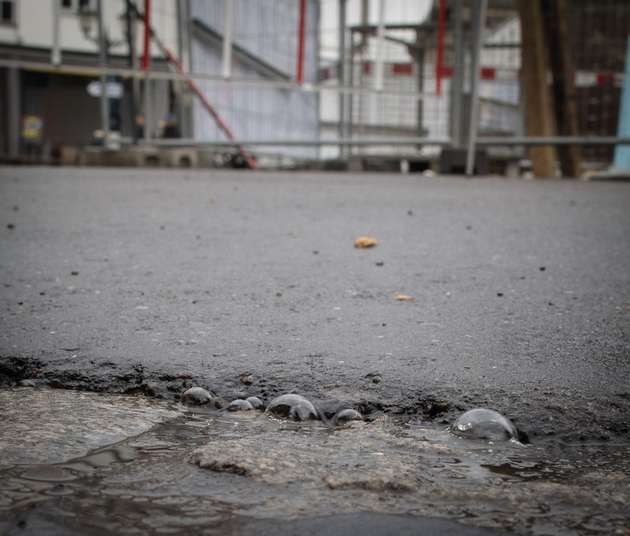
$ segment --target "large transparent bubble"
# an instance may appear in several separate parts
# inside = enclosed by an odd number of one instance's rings
[[[255,396],[251,396],[251,397],[246,398],[246,401],[250,403],[255,409],[263,409],[263,403],[259,398]]]
[[[247,411],[254,410],[254,407],[249,401],[241,399],[234,400],[228,405],[227,410],[232,412],[237,411]]]
[[[363,420],[363,416],[358,411],[348,408],[350,409],[344,409],[340,411],[335,415],[334,420],[334,424],[343,424],[347,423],[351,421],[358,421]]]
[[[301,395],[293,394],[285,394],[273,399],[268,406],[266,412],[275,416],[287,418],[299,421],[303,421],[311,419],[318,419],[318,414],[313,404]]]
[[[182,401],[185,403],[192,404],[201,405],[209,403],[212,399],[212,395],[206,390],[200,387],[192,387],[184,392],[182,395]]]
[[[517,429],[511,421],[496,411],[484,408],[476,408],[463,413],[451,426],[451,431],[455,434],[462,437],[473,439],[483,439],[497,441],[501,441],[513,439],[518,437]]]

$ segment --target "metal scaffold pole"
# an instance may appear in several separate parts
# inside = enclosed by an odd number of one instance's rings
[[[344,87],[346,82],[346,59],[345,55],[346,49],[346,22],[347,0],[339,0],[338,24],[339,28],[338,41],[338,74],[339,86]],[[347,97],[345,93],[340,93],[338,98],[339,108],[339,114],[338,135],[339,139],[345,138],[346,108]],[[339,149],[341,159],[345,158],[346,154],[346,148],[340,145]]]
[[[131,69],[135,69],[135,32],[134,15],[131,4],[131,0],[126,0],[125,5],[126,8],[125,13],[126,31],[128,54],[128,64]],[[137,112],[136,108],[137,102],[137,96],[135,79],[132,78],[127,81],[127,86],[129,93],[129,108],[131,132],[131,136],[135,144],[137,142],[136,119]]]
[[[463,0],[454,0],[453,34],[454,46],[454,65],[450,91],[450,130],[451,138],[455,147],[461,148],[463,144],[462,135],[462,112],[463,108],[465,55],[464,46],[463,23]]]
[[[304,70],[305,48],[305,32],[306,10],[306,0],[299,0],[298,29],[297,43],[296,74],[296,82],[301,85],[304,81]]]
[[[487,9],[487,0],[475,0],[473,15],[473,29],[474,33],[472,67],[471,92],[470,114],[469,129],[469,134],[466,163],[466,175],[471,176],[474,174],[475,166],[476,140],[477,141],[479,117],[479,92],[480,78],[481,54],[484,38]]]
[[[142,68],[145,72],[144,89],[144,93],[143,97],[144,103],[144,141],[149,142],[151,138],[151,123],[150,88],[151,82],[148,76],[150,65],[151,54],[150,53],[150,39],[151,35],[150,26],[151,0],[145,0],[144,5],[144,26],[143,49],[143,55]]]
[[[231,78],[232,58],[232,43],[233,21],[233,0],[226,0],[224,4],[224,23],[223,36],[222,59],[222,73],[224,78],[227,79]]]
[[[109,122],[109,103],[107,91],[107,76],[104,70],[100,77],[101,86],[100,105],[102,127],[104,144],[107,145],[110,127]],[[105,69],[107,65],[107,50],[102,7],[102,0],[97,0],[98,37],[99,47],[99,62],[102,69]]]
[[[53,45],[51,51],[51,63],[56,66],[61,64],[60,34],[60,9],[59,0],[53,0],[53,24],[52,28],[53,38]]]

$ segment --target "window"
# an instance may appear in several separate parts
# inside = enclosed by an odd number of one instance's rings
[[[64,12],[81,13],[92,13],[96,12],[97,5],[97,0],[58,0],[60,4],[61,8]]]
[[[0,25],[15,25],[16,21],[16,0],[0,0]]]
[[[81,13],[81,11],[88,12],[96,12],[96,0],[78,0],[78,9]]]

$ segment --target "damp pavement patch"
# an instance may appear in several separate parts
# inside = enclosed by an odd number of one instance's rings
[[[182,416],[153,427],[143,433],[59,464],[0,466],[0,534],[113,534],[163,533],[180,534],[292,534],[341,533],[350,525],[375,528],[370,534],[426,533],[479,534],[484,529],[521,534],[589,533],[593,527],[607,533],[624,533],[630,496],[627,477],[630,454],[627,444],[576,444],[560,450],[553,444],[524,444],[464,439],[451,434],[444,426],[407,423],[386,417],[370,422],[353,422],[335,429],[318,420],[298,422],[277,419],[259,411],[229,412],[206,406],[181,406]]]
[[[0,390],[0,414],[2,418],[2,430],[0,436],[0,465],[23,464],[48,464],[62,462],[85,454],[89,451],[143,433],[155,425],[177,417],[180,413],[162,404],[140,397],[91,393],[54,389],[17,388],[9,390]]]
[[[363,512],[358,513],[287,521],[264,520],[253,523],[244,523],[240,528],[243,532],[265,536],[279,535],[312,536],[325,534],[329,536],[346,536],[354,533],[366,536],[486,536],[499,534],[496,531],[465,526],[448,520],[396,515],[392,515]]]

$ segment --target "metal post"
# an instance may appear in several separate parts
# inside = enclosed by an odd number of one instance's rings
[[[15,160],[19,157],[20,141],[20,121],[21,111],[20,70],[16,67],[9,67],[7,70],[7,85],[8,107],[7,113],[8,155],[11,160]]]
[[[109,137],[109,101],[107,93],[107,77],[103,70],[100,77],[101,87],[100,105],[101,117],[101,121],[103,133],[103,142],[106,147]],[[101,69],[106,69],[107,65],[106,55],[107,49],[102,8],[102,0],[97,0],[98,37],[99,49],[99,61]]]
[[[474,4],[473,25],[475,38],[473,43],[473,56],[472,60],[473,76],[471,82],[471,99],[470,112],[469,135],[466,164],[466,173],[469,177],[474,174],[476,146],[476,141],[478,132],[479,110],[479,91],[481,58],[481,54],[484,38],[484,34],[487,10],[487,0],[476,0]]]
[[[143,57],[142,66],[145,73],[143,98],[144,102],[144,140],[148,143],[151,139],[151,104],[150,100],[151,94],[151,81],[149,78],[149,73],[151,57],[150,45],[151,29],[150,25],[151,17],[151,0],[145,0],[144,5],[144,28],[143,51]]]
[[[425,59],[425,55],[424,40],[421,34],[421,30],[416,30],[416,38],[414,50],[414,57],[416,65],[417,90],[419,94],[424,93],[424,85],[425,79],[424,75]],[[416,116],[417,135],[421,137],[425,135],[424,122],[424,102],[421,98],[416,101],[417,112]],[[417,148],[420,150],[421,146]]]
[[[438,17],[438,38],[436,54],[436,92],[437,96],[441,96],[443,71],[444,67],[444,55],[446,15],[446,0],[439,0]]]
[[[345,87],[346,81],[346,60],[345,56],[346,46],[346,22],[347,0],[338,0],[338,9],[339,7],[338,18],[339,31],[338,40],[338,54],[339,58],[338,69],[338,79],[340,87]],[[346,94],[340,91],[339,96],[339,116],[338,135],[339,139],[343,139],[345,135],[346,105]],[[345,159],[346,151],[346,147],[340,145],[340,157]]]
[[[384,77],[384,58],[385,36],[385,26],[384,22],[385,12],[385,0],[378,0],[378,18],[377,35],[376,50],[375,73],[375,82],[374,86],[376,91],[383,91],[384,83],[383,79]]]
[[[191,39],[190,16],[191,9],[190,4],[190,0],[178,0],[177,4],[178,30],[178,54],[182,64],[183,69],[188,74],[191,70]]]
[[[128,64],[131,69],[135,69],[135,33],[134,16],[135,12],[132,6],[131,0],[126,0],[126,10],[125,14],[126,20],[126,32],[128,52]],[[131,132],[131,136],[134,144],[137,144],[136,117],[137,114],[136,109],[137,96],[136,87],[136,78],[128,78],[127,85],[129,93],[129,109]]]
[[[623,82],[623,87],[620,100],[620,106],[617,135],[621,137],[630,135],[630,37],[628,37],[625,66],[625,72]],[[630,169],[630,147],[626,146],[616,146],[614,154],[614,164],[613,168],[626,170]]]
[[[51,63],[56,66],[61,64],[60,35],[60,6],[59,4],[60,0],[52,0],[53,4],[53,25],[52,29],[53,37],[53,46],[51,50]]]
[[[181,61],[182,67],[185,73],[189,73],[191,69],[191,61],[190,51],[191,40],[189,28],[190,14],[190,0],[177,0],[177,25],[178,29],[177,50],[177,54]],[[190,101],[186,83],[180,80],[177,84],[177,97],[178,95],[177,109],[178,121],[182,137],[192,137],[191,120]]]
[[[354,31],[350,31],[349,61],[347,74],[348,86],[353,90],[355,83],[355,62]],[[348,139],[352,139],[353,131],[354,105],[354,99],[355,95],[352,93],[347,94],[347,108],[346,112],[347,116],[347,121],[345,126],[344,137]],[[353,146],[346,146],[346,152],[349,158],[353,153]]]
[[[223,50],[222,59],[223,64],[222,69],[223,77],[227,79],[231,78],[232,48],[233,18],[233,0],[225,0],[224,7],[225,11],[224,16]]]
[[[361,0],[361,25],[363,28],[360,35],[360,64],[358,72],[358,86],[363,88],[365,78],[364,67],[367,61],[368,55],[369,35],[366,29],[369,23],[369,18],[370,4],[369,0]],[[365,95],[359,94],[355,96],[358,103],[358,118],[359,130],[362,135],[364,131],[362,124],[365,106]],[[355,154],[362,152],[360,148],[355,146],[354,148]]]
[[[463,28],[463,0],[454,0],[454,25],[453,29],[454,49],[454,63],[450,91],[450,128],[451,138],[455,147],[459,148],[463,146],[462,131],[462,116],[464,92],[464,80],[465,58]]]
[[[300,0],[299,3],[298,26],[298,41],[296,65],[296,82],[301,85],[304,81],[304,62],[305,40],[305,31],[306,9],[306,0]]]

